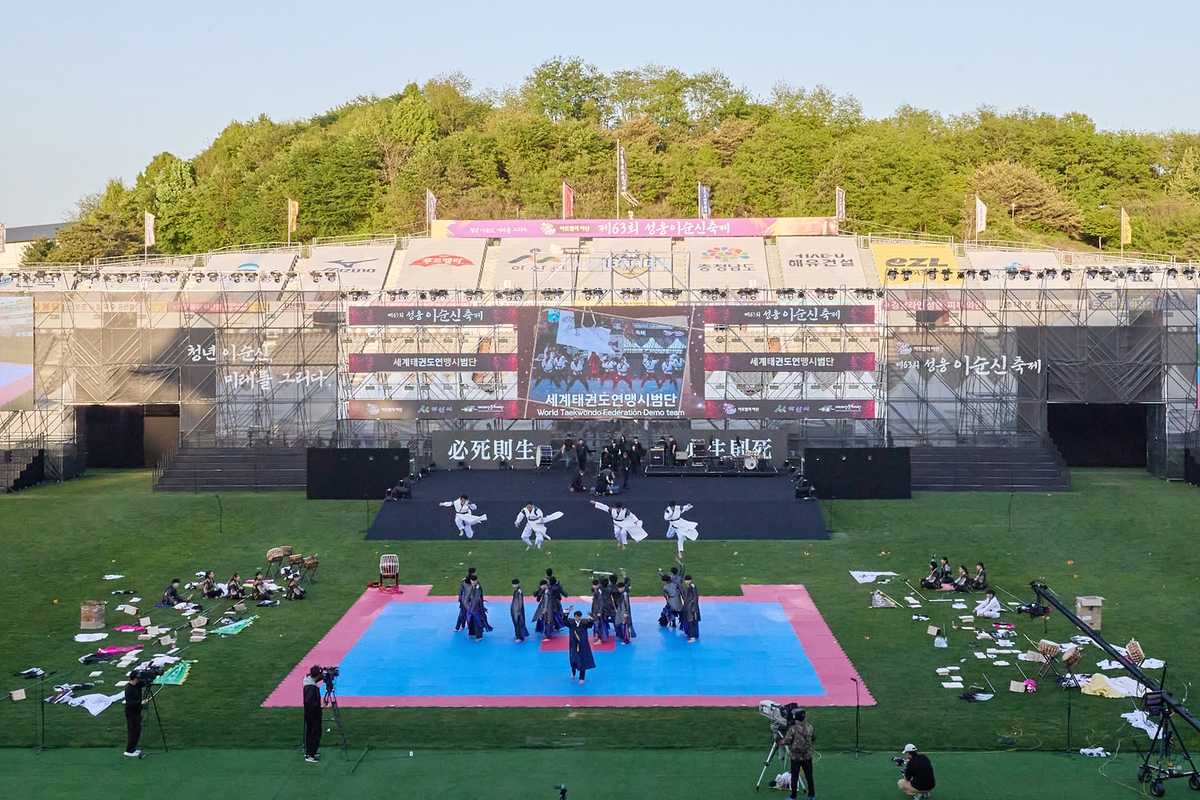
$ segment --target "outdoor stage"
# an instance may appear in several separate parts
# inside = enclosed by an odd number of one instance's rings
[[[454,500],[465,492],[478,507],[476,514],[488,514],[488,521],[474,526],[477,540],[516,539],[520,534],[513,524],[522,506],[531,500],[547,514],[562,511],[565,517],[547,525],[551,539],[612,539],[611,517],[588,504],[594,498],[610,506],[620,501],[642,520],[650,537],[665,538],[666,526],[662,515],[669,500],[696,506],[686,516],[697,523],[700,539],[828,539],[828,534],[817,503],[795,499],[795,485],[783,475],[767,479],[666,477],[634,478],[628,491],[606,498],[568,491],[570,474],[558,468],[545,475],[532,470],[440,470],[413,484],[413,499],[383,503],[365,538],[372,540],[441,540],[457,538],[453,509],[438,507],[438,502]]]
[[[364,707],[514,707],[541,706],[614,707],[677,706],[756,706],[763,698],[812,706],[853,706],[858,676],[802,585],[744,585],[742,597],[701,597],[701,637],[691,644],[677,631],[657,626],[662,598],[631,597],[636,635],[631,644],[592,645],[597,666],[582,687],[571,679],[564,632],[545,643],[535,634],[523,642],[514,641],[507,596],[488,596],[489,619],[494,628],[480,643],[453,629],[458,610],[456,597],[429,597],[430,586],[404,586],[402,595],[370,588],[263,703],[268,707],[300,705],[302,679],[310,664],[339,664],[338,697],[340,705]],[[864,686],[859,699],[864,706],[876,703]],[[530,597],[525,604],[528,621],[537,605]],[[579,606],[590,607],[590,600],[574,599]]]

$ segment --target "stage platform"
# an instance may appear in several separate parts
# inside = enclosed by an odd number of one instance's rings
[[[632,480],[630,489],[604,499],[568,491],[570,475],[558,468],[546,475],[530,470],[437,470],[421,481],[413,482],[413,499],[383,503],[366,536],[370,540],[445,540],[458,538],[452,509],[438,506],[441,501],[452,501],[465,492],[477,506],[476,514],[488,514],[488,521],[474,526],[476,540],[514,540],[520,536],[513,524],[522,506],[530,499],[547,514],[563,511],[564,517],[547,525],[551,540],[612,539],[611,518],[588,503],[595,498],[610,506],[619,500],[643,521],[645,529],[652,539],[665,539],[666,526],[662,514],[670,500],[695,506],[686,517],[697,523],[700,539],[744,540],[749,539],[828,539],[827,531],[817,503],[795,499],[795,485],[783,475],[767,480],[744,480],[732,477],[710,477],[701,481],[691,477],[639,477]]]
[[[369,589],[265,701],[266,707],[298,706],[306,664],[340,664],[339,703],[347,707],[533,707],[756,706],[762,698],[811,706],[854,706],[854,680],[860,678],[802,585],[743,585],[741,597],[705,597],[701,586],[701,638],[690,644],[680,632],[657,625],[662,598],[631,597],[636,637],[628,644],[592,645],[596,664],[582,687],[570,678],[565,631],[545,642],[536,635],[521,642],[514,641],[507,596],[487,596],[489,615],[494,630],[478,642],[453,629],[458,610],[456,598],[429,596],[430,586],[403,586],[401,595]],[[862,705],[876,702],[863,685]],[[527,598],[526,617],[530,619],[537,603]]]

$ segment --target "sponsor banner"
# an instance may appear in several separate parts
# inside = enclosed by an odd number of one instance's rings
[[[690,285],[692,289],[737,287],[742,288],[754,287],[768,289],[770,284],[767,271],[765,246],[761,237],[723,238],[706,238],[687,242],[690,272]]]
[[[908,298],[900,297],[893,290],[885,302],[886,309],[891,311],[953,313],[986,310],[987,304],[984,297],[963,297],[957,293],[953,296],[930,292],[910,292],[914,297]]]
[[[518,419],[518,401],[459,401],[437,400],[350,400],[347,404],[347,419],[360,419],[411,420],[418,419]]]
[[[484,256],[486,240],[467,240],[451,242],[439,239],[410,239],[401,264],[398,278],[392,284],[398,288],[406,290],[453,289],[474,290],[477,286]]]
[[[838,226],[835,217],[803,217],[795,218],[666,219],[644,219],[622,220],[605,219],[559,220],[505,220],[483,221],[439,220],[432,223],[431,234],[434,238],[572,237],[671,237],[788,236],[837,236]]]
[[[686,453],[690,444],[694,445],[693,453],[702,445],[706,447],[709,455],[719,458],[743,458],[748,455],[754,455],[761,460],[774,461],[776,466],[780,466],[787,457],[787,432],[775,430],[727,430],[713,431],[678,429],[669,431],[666,436],[673,436],[676,440],[678,453],[680,458]],[[661,443],[656,439],[653,445],[646,446],[654,446]]]
[[[878,285],[878,281],[868,277],[864,271],[861,255],[854,237],[781,237],[777,239],[780,256],[784,288],[827,287],[869,288]]]
[[[902,243],[877,243],[870,246],[881,283],[901,287],[903,283],[917,283],[932,287],[939,285],[962,285],[962,279],[958,277],[959,265],[950,244]],[[894,279],[888,276],[894,274]]]
[[[348,326],[466,326],[515,325],[517,321],[517,307],[426,306],[381,305],[349,306],[348,311]]]
[[[705,324],[731,324],[828,325],[869,325],[875,323],[875,308],[871,305],[809,305],[803,306],[730,305],[726,306],[703,306]]]
[[[519,238],[505,238],[495,248],[495,266],[491,288],[495,291],[518,289],[526,290],[553,289],[571,290],[574,286],[579,240],[569,237],[548,242],[543,239]]]
[[[875,370],[875,353],[788,353],[777,352],[773,353],[706,353],[705,358],[705,372],[723,371],[742,372],[867,372]]]
[[[875,417],[875,400],[809,401],[767,401],[715,400],[705,402],[706,411],[705,417],[711,419],[870,419]]]
[[[32,411],[34,407],[34,303],[32,298],[27,296],[0,296],[0,411]]]
[[[219,253],[209,257],[204,268],[192,274],[185,288],[190,288],[193,281],[199,284],[201,277],[210,272],[240,274],[256,273],[260,275],[275,272],[285,275],[291,271],[298,257],[298,253]]]
[[[1061,268],[1057,254],[1050,252],[1016,252],[967,250],[967,258],[971,268],[981,271],[986,269],[993,273],[1016,272],[1027,270],[1034,272],[1052,269],[1057,270]]]
[[[595,239],[591,244],[591,255],[580,257],[580,264],[576,289],[601,289],[618,291],[625,289],[671,288],[675,286],[672,274],[672,242],[668,239],[643,238],[639,239]]]
[[[374,292],[382,289],[394,254],[394,245],[339,246],[320,246],[312,248],[310,258],[300,260],[295,267],[301,290],[318,291],[356,290]]]
[[[536,467],[537,447],[554,445],[550,431],[433,431],[433,454],[435,462],[440,467],[452,469],[460,462],[472,468],[497,468],[501,460],[515,468],[532,469]],[[445,500],[455,499],[448,496]]]
[[[397,372],[516,372],[518,367],[516,354],[471,353],[463,354],[378,353],[350,353],[349,358],[349,373]]]

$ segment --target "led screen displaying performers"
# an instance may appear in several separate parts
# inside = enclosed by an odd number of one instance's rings
[[[34,407],[34,312],[33,299],[29,297],[0,297],[0,411],[31,411]]]
[[[689,381],[689,315],[635,318],[591,311],[552,308],[539,311],[529,375],[528,404],[531,417],[550,418],[593,416],[618,416],[676,418],[684,417],[684,385]]]

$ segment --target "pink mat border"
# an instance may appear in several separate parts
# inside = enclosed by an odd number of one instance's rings
[[[377,696],[365,697],[339,695],[339,704],[348,707],[704,707],[755,706],[763,699],[777,699],[809,706],[853,706],[855,702],[855,678],[861,683],[861,705],[870,706],[876,702],[802,585],[742,585],[743,596],[702,598],[702,602],[779,602],[783,608],[826,693],[818,696],[789,696],[785,698],[764,698],[760,696],[593,696],[573,695],[516,697],[470,696],[434,697]],[[262,707],[294,707],[300,705],[303,678],[310,664],[332,665],[341,662],[390,602],[443,602],[454,597],[431,596],[432,585],[405,585],[401,595],[369,588],[267,698]],[[633,597],[632,602],[660,604],[659,598]],[[486,597],[489,602],[500,604],[510,601],[510,596]]]

